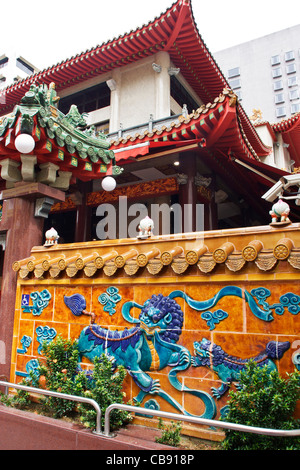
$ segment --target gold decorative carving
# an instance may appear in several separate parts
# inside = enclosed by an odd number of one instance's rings
[[[62,268],[61,270],[58,264],[51,266],[49,271],[51,279],[52,277],[53,279],[58,277],[62,270]]]
[[[29,272],[33,272],[34,270],[35,265],[33,261],[29,261],[27,264],[27,268]]]
[[[66,269],[67,276],[72,278],[73,276],[74,278],[78,271],[78,268],[77,268],[75,263],[73,263],[69,265],[68,266]]]
[[[39,279],[43,278],[45,271],[46,270],[44,270],[42,265],[39,265],[35,268],[34,273],[35,278]]]
[[[42,265],[41,265],[43,270],[46,271],[48,271],[50,267],[50,264],[48,260],[43,260]]]
[[[163,252],[160,258],[161,261],[164,266],[167,266],[171,264],[175,256],[177,256],[183,253],[183,248],[179,246],[175,247],[175,248],[168,251]]]
[[[190,265],[194,265],[198,262],[199,258],[200,257],[205,254],[208,250],[208,249],[205,245],[200,248],[195,250],[190,250],[186,253],[185,258],[188,264]]]
[[[257,240],[254,240],[250,242],[249,245],[244,248],[242,252],[242,255],[245,261],[250,262],[254,261],[257,257],[259,252],[263,249],[263,244],[261,241]]]
[[[28,277],[29,271],[27,267],[25,265],[24,267],[22,266],[19,271],[19,275],[21,279],[26,279]]]
[[[189,265],[185,259],[186,258],[178,258],[172,262],[171,266],[173,270],[176,274],[182,274],[186,271],[189,266]]]
[[[155,275],[159,274],[162,269],[164,266],[160,260],[161,259],[156,260],[154,259],[149,261],[147,265],[147,269],[150,274]]]
[[[16,272],[18,272],[21,268],[23,266],[29,262],[30,260],[34,261],[35,259],[36,258],[32,256],[28,258],[22,260],[16,261],[12,264],[12,269]]]
[[[109,261],[109,262],[106,263],[103,269],[103,270],[105,274],[106,275],[110,277],[114,275],[118,269],[114,262]]]
[[[220,247],[221,248],[216,249],[213,254],[213,259],[214,259],[216,263],[221,264],[225,262],[230,254],[235,250],[235,248],[233,244],[229,242],[224,244]]]
[[[212,255],[205,255],[203,256],[202,256],[197,264],[197,265],[201,272],[206,273],[212,272],[216,265],[217,264],[214,259]]]
[[[76,258],[75,265],[77,269],[78,270],[79,270],[83,269],[84,265],[84,261],[81,257],[77,259]]]
[[[124,267],[126,261],[131,258],[136,257],[138,254],[137,250],[133,249],[121,255],[116,256],[114,260],[114,262],[117,268],[120,268]]]
[[[87,277],[91,277],[97,272],[97,268],[96,263],[92,262],[91,263],[87,263],[84,268],[84,272]]]
[[[102,269],[106,262],[111,260],[115,258],[119,254],[115,251],[112,251],[96,258],[95,261],[95,265],[97,268],[98,269]]]
[[[65,259],[61,258],[60,260],[59,258],[58,264],[57,262],[58,267],[61,271],[65,269],[66,267],[66,263]]]
[[[264,271],[268,271],[274,268],[278,260],[274,257],[273,253],[261,253],[257,258],[255,261],[255,263],[260,270]]]
[[[242,254],[236,254],[238,255],[233,255],[229,256],[225,264],[230,271],[237,272],[241,270],[244,266],[246,263],[245,259],[240,255]]]
[[[275,247],[273,253],[275,257],[279,260],[286,260],[289,256],[291,251],[294,246],[294,245],[293,241],[287,238],[283,238],[285,239],[280,240]]]
[[[294,251],[293,249],[288,259],[289,264],[294,268],[296,269],[300,269],[300,249],[295,249]]]
[[[148,258],[146,254],[142,253],[143,254],[139,254],[137,258],[137,263],[139,267],[144,267],[146,266],[148,262]]]
[[[139,266],[136,261],[132,261],[134,260],[126,262],[125,267],[124,265],[124,270],[127,275],[131,276],[135,275],[138,271],[139,270]]]
[[[137,257],[137,262],[140,267],[145,267],[150,259],[152,259],[160,255],[160,253],[159,249],[155,248],[154,249],[146,253],[140,253]]]
[[[20,266],[18,261],[15,261],[12,265],[12,267],[13,271],[18,272],[20,270]]]
[[[164,266],[170,265],[172,263],[173,257],[171,253],[169,252],[164,252],[161,256],[161,261]]]
[[[121,196],[126,196],[128,199],[146,197],[154,197],[158,195],[174,194],[178,192],[178,184],[176,178],[167,178],[165,179],[152,181],[124,187],[117,188],[112,192],[103,191],[97,192],[88,193],[86,203],[90,206],[97,206],[103,203],[110,203],[117,202]]]

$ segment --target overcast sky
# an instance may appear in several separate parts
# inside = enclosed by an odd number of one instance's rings
[[[43,69],[141,26],[158,16],[175,2],[171,0],[81,0],[76,2],[69,0],[14,0],[10,2],[4,0],[1,6],[0,47],[0,55],[13,51],[22,56],[37,67]],[[285,29],[300,23],[300,0],[290,0],[285,3],[281,0],[253,0],[245,2],[240,0],[192,0],[193,11],[199,31],[208,48],[212,53],[237,44]]]

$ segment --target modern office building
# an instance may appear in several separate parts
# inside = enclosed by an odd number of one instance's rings
[[[27,60],[15,52],[8,52],[0,55],[0,89],[3,89],[18,82],[19,81],[24,79],[33,74],[37,73],[39,70]]]
[[[272,123],[290,117],[300,111],[300,90],[299,86],[300,80],[300,24],[292,27],[214,53],[215,59],[228,80],[231,87],[238,96],[244,108],[250,117],[254,110],[261,110],[262,118]]]

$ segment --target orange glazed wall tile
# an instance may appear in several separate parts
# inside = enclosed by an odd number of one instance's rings
[[[48,252],[41,248],[30,255],[42,259],[45,254],[55,257],[62,254],[71,259],[74,253],[82,253],[82,258],[86,258],[95,251],[108,260],[107,269],[88,266],[69,279],[66,270],[53,279],[49,273],[38,279],[31,275],[18,281],[16,304],[11,381],[18,381],[27,376],[30,370],[35,370],[37,360],[42,358],[41,341],[53,341],[59,335],[77,341],[82,357],[81,367],[85,370],[93,368],[93,357],[105,353],[113,357],[116,363],[124,365],[128,372],[124,385],[125,400],[141,403],[145,407],[215,419],[219,419],[226,409],[229,390],[234,390],[241,370],[249,359],[253,359],[260,365],[267,365],[270,370],[276,369],[283,375],[299,370],[300,342],[300,297],[298,259],[298,249],[292,250],[290,258],[282,262],[272,258],[274,245],[284,235],[266,228],[257,232],[253,228],[244,239],[235,232],[232,236],[235,251],[221,264],[214,264],[213,253],[231,239],[231,235],[215,232],[204,240],[208,250],[191,266],[185,265],[185,253],[198,246],[198,238],[186,240],[177,236],[172,239],[154,237],[142,243],[133,240],[123,240],[116,243],[100,242],[58,246]],[[159,256],[148,260],[145,266],[134,266],[138,254],[154,251],[158,253],[173,252],[176,245],[183,248],[169,266],[163,266]],[[245,243],[260,238],[265,246],[255,262],[235,262],[242,254]],[[185,432],[202,437],[220,439],[221,432],[184,424]],[[114,259],[108,253],[134,253],[125,263],[130,263],[130,269],[113,267]],[[299,226],[284,230],[296,247],[300,245]],[[148,417],[137,416],[135,422],[152,426],[156,421]],[[269,263],[274,267],[267,269]]]

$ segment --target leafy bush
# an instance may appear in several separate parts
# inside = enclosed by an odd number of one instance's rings
[[[12,407],[20,409],[24,409],[28,408],[31,402],[29,393],[23,390],[17,390],[17,393],[14,395],[5,395],[1,393],[0,396],[0,402],[4,404],[6,406]],[[19,383],[22,385],[28,385],[28,382],[24,379]]]
[[[281,377],[277,371],[269,372],[267,367],[261,368],[251,361],[247,366],[245,371],[241,371],[240,382],[240,390],[234,392],[230,392],[230,399],[228,405],[228,412],[224,420],[228,422],[264,428],[288,430],[299,429],[299,421],[293,418],[298,400],[300,399],[300,374],[296,372],[287,375],[287,380]],[[228,430],[222,447],[226,450],[296,450],[300,449],[300,438],[296,437],[276,437]]]
[[[45,361],[40,361],[39,374],[39,381],[33,385],[39,387],[42,380],[44,388],[54,391],[62,393],[81,396],[83,392],[85,381],[81,374],[77,374],[79,355],[76,341],[66,340],[59,335],[56,340],[49,343],[43,343],[43,353],[45,357]],[[53,397],[47,397],[44,401],[44,405],[47,410],[51,410],[56,418],[60,418],[68,415],[73,412],[78,403],[67,400]]]
[[[104,354],[99,358],[95,358],[93,372],[87,381],[86,387],[87,389],[84,394],[85,397],[93,399],[99,404],[102,412],[102,427],[104,424],[104,415],[108,406],[114,403],[123,403],[124,395],[122,391],[123,383],[127,373],[126,369],[122,366],[119,366],[115,371],[115,369],[110,358]],[[81,415],[80,421],[87,427],[94,429],[96,424],[96,410],[90,408],[90,406],[85,404],[79,404],[79,411]],[[115,409],[110,414],[110,425],[111,429],[116,429],[131,421],[132,417],[128,412]]]
[[[126,369],[122,366],[115,368],[110,358],[104,354],[99,358],[95,358],[93,370],[86,373],[78,369],[79,354],[77,345],[77,341],[65,340],[59,335],[53,342],[43,344],[43,358],[39,360],[39,366],[36,375],[31,373],[29,378],[24,381],[24,385],[30,385],[37,388],[42,388],[70,395],[82,396],[94,399],[100,406],[102,413],[102,427],[104,423],[104,416],[107,407],[114,403],[122,403],[125,395],[122,391],[123,383],[127,373]],[[80,421],[88,428],[95,429],[97,413],[95,409],[90,405],[54,397],[47,397],[42,400],[44,410],[56,418],[60,418],[74,415],[74,411],[80,411]],[[0,401],[7,406],[12,406],[23,409],[31,403],[30,396],[27,392],[19,390],[15,396],[1,396]],[[120,410],[113,410],[110,416],[111,429],[116,429],[131,421],[132,417],[128,412]]]
[[[182,426],[180,422],[174,423],[176,422],[171,421],[169,425],[164,424],[161,417],[159,420],[158,428],[162,430],[162,434],[160,438],[157,437],[155,438],[156,442],[167,445],[175,447],[179,446],[181,439],[181,432]]]

